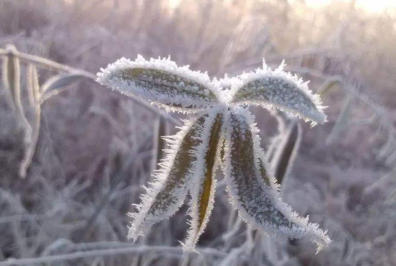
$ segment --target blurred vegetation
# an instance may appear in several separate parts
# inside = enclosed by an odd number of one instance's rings
[[[251,234],[230,209],[224,192],[219,193],[212,219],[199,244],[204,250],[199,254],[183,260],[179,250],[150,249],[145,246],[178,246],[176,239],[183,239],[186,226],[183,213],[177,215],[168,222],[157,225],[140,244],[143,250],[130,249],[129,255],[103,256],[76,260],[79,265],[219,265],[219,261],[233,265],[320,265],[394,265],[396,242],[395,175],[396,65],[396,10],[390,10],[379,13],[371,13],[357,8],[349,2],[336,2],[322,8],[313,8],[300,1],[290,4],[286,1],[223,0],[185,0],[172,7],[166,0],[0,0],[0,47],[4,49],[11,43],[21,52],[50,59],[61,64],[92,73],[121,57],[135,58],[138,53],[148,57],[170,57],[180,65],[187,64],[197,70],[207,70],[212,75],[222,77],[225,73],[234,74],[260,66],[263,57],[270,66],[278,66],[284,58],[288,69],[311,81],[311,89],[322,94],[329,120],[325,125],[311,129],[305,124],[301,126],[302,137],[297,154],[285,156],[295,158],[293,167],[281,170],[287,173],[287,185],[282,192],[285,199],[300,213],[327,228],[335,244],[315,256],[314,249],[305,244],[269,240],[264,236],[257,237],[254,252],[242,257],[243,249],[237,249]],[[102,252],[106,248],[132,248],[125,241],[129,202],[137,202],[143,184],[150,179],[152,152],[156,147],[158,115],[133,101],[129,101],[89,80],[81,80],[41,104],[41,120],[35,153],[25,179],[20,178],[20,165],[26,153],[26,129],[17,117],[3,84],[0,89],[0,262],[10,257],[26,258],[65,254],[69,252],[98,250]],[[285,137],[295,125],[288,120],[286,125],[254,108],[264,145],[271,151],[277,139],[271,139],[279,130]],[[29,107],[28,66],[24,63],[21,68],[21,105]],[[40,86],[59,72],[40,67],[38,71]],[[24,115],[29,122],[34,121],[34,108],[23,108]],[[73,265],[75,261],[54,262],[53,265]],[[169,132],[174,133],[173,124],[168,124]],[[219,253],[209,255],[212,249]]]

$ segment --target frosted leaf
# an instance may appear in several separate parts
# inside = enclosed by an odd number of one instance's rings
[[[219,94],[218,88],[211,83],[207,74],[190,70],[188,66],[178,67],[174,62],[169,59],[151,59],[148,61],[140,56],[134,61],[122,58],[107,67],[97,74],[97,79],[100,83],[129,96],[135,95],[152,102],[171,111],[190,111],[195,108],[199,109],[213,106],[218,102]]]
[[[188,190],[188,184],[193,174],[192,169],[194,160],[196,162],[196,155],[190,152],[200,145],[202,141],[199,137],[206,119],[209,115],[203,115],[194,121],[190,121],[174,136],[166,138],[170,147],[165,158],[160,165],[160,170],[154,175],[155,180],[147,190],[147,194],[143,196],[141,204],[137,205],[138,213],[127,213],[134,220],[129,228],[128,238],[137,239],[139,235],[143,235],[143,232],[155,223],[168,218],[174,214],[180,207],[183,203]]]
[[[293,212],[290,207],[281,200],[277,189],[276,182],[269,172],[263,151],[259,146],[259,138],[256,134],[257,130],[254,125],[252,115],[247,111],[241,108],[233,108],[230,113],[227,123],[227,137],[225,153],[225,175],[231,202],[239,212],[241,216],[249,225],[272,235],[279,235],[291,238],[306,238],[317,244],[319,250],[330,243],[328,236],[315,224],[308,223],[308,219],[300,218],[297,213]]]
[[[196,151],[197,155],[197,161],[194,168],[195,175],[193,179],[193,185],[191,188],[191,200],[189,213],[191,217],[190,226],[187,239],[184,245],[184,249],[187,251],[193,251],[200,236],[203,232],[206,226],[213,208],[216,183],[215,176],[217,167],[218,168],[220,152],[219,152],[223,114],[213,111],[210,115],[204,127],[202,135],[206,136],[200,146]]]
[[[226,73],[225,76],[223,78],[217,79],[218,78],[213,78],[212,82],[214,85],[215,86],[219,88],[221,97],[221,102],[225,102],[227,103],[231,102],[233,94],[229,92],[232,92],[231,88],[232,89],[234,85],[234,84],[238,84],[240,81],[241,80],[237,77],[229,77]]]
[[[319,95],[314,95],[308,88],[307,83],[303,83],[297,76],[284,72],[282,66],[273,71],[265,65],[262,69],[258,69],[254,72],[244,74],[240,76],[240,82],[234,82],[233,91],[233,97],[232,102],[239,104],[249,104],[260,105],[269,108],[275,107],[303,118],[304,120],[308,120],[315,124],[317,123],[322,124],[326,121],[326,117],[323,111],[323,108]]]

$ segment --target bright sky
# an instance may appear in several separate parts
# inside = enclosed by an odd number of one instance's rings
[[[376,13],[381,12],[388,8],[395,8],[396,10],[396,0],[356,0],[356,3],[357,7],[361,8],[369,12],[371,12]],[[305,2],[309,5],[313,7],[322,7],[332,2],[341,1],[345,1],[343,2],[349,1],[351,0],[305,0]],[[182,0],[169,0],[169,2],[170,6],[174,8],[178,6]],[[297,0],[287,0],[291,3],[292,3]]]
[[[375,13],[377,12],[381,12],[388,8],[396,8],[396,0],[356,0],[356,3],[357,7],[361,8],[367,11]],[[349,1],[347,0],[305,0],[305,2],[309,5],[313,7],[321,7],[328,4],[332,2],[341,1]],[[289,2],[293,2],[293,0],[289,0]]]

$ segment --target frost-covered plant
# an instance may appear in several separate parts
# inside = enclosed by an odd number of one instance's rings
[[[264,64],[262,69],[233,78],[210,80],[207,74],[190,70],[188,66],[179,67],[169,59],[152,59],[148,61],[140,56],[134,61],[123,58],[103,69],[98,74],[98,82],[128,96],[138,96],[170,112],[195,113],[195,118],[187,121],[176,135],[165,137],[170,146],[160,164],[160,168],[155,174],[155,180],[147,189],[147,194],[143,196],[136,213],[128,213],[134,219],[129,228],[129,237],[135,240],[154,224],[173,215],[182,205],[188,193],[191,197],[189,212],[191,220],[187,239],[183,245],[186,251],[193,250],[208,221],[213,207],[216,184],[215,174],[218,166],[222,166],[231,203],[250,226],[271,235],[281,235],[291,238],[306,238],[316,243],[319,249],[330,243],[329,237],[316,224],[308,223],[308,218],[301,218],[282,201],[279,195],[279,187],[268,166],[264,152],[260,146],[260,139],[253,115],[245,108],[249,105],[258,105],[268,108],[276,108],[293,114],[313,124],[324,123],[326,118],[319,97],[311,93],[306,83],[289,73],[285,73],[282,66],[273,71]]]

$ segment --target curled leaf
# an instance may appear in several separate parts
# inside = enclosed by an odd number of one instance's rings
[[[123,58],[103,69],[98,74],[98,82],[122,93],[129,96],[138,96],[157,104],[158,106],[163,107],[170,111],[188,111],[187,109],[197,109],[209,107],[218,102],[218,91],[216,87],[212,85],[207,75],[199,72],[190,70],[188,66],[182,67],[178,67],[174,62],[167,59],[152,59],[148,61],[140,56],[134,61]]]
[[[240,76],[240,82],[232,88],[234,92],[232,102],[239,104],[249,104],[260,105],[269,108],[274,107],[284,111],[289,112],[315,124],[316,123],[322,124],[326,121],[326,117],[323,111],[323,107],[319,96],[313,94],[308,88],[307,83],[304,83],[297,77],[283,71],[282,66],[274,71],[265,66],[263,69],[259,69],[255,72],[244,74]]]
[[[170,149],[166,150],[167,154],[160,165],[160,170],[154,175],[155,180],[147,190],[147,194],[141,197],[141,204],[136,206],[138,210],[136,213],[129,213],[127,214],[134,219],[129,228],[128,238],[136,239],[141,235],[143,235],[144,231],[157,222],[170,217],[180,208],[186,196],[188,189],[187,183],[191,180],[193,163],[197,159],[195,154],[190,152],[200,145],[202,141],[199,137],[207,115],[203,115],[194,121],[190,121],[183,127],[179,133],[172,137],[166,138]]]
[[[263,152],[259,146],[259,138],[256,134],[257,130],[252,122],[253,119],[250,113],[245,110],[237,108],[232,110],[228,121],[227,130],[225,178],[228,184],[228,189],[230,196],[230,200],[245,221],[255,228],[274,235],[282,235],[291,238],[306,238],[317,244],[318,250],[327,245],[331,241],[323,231],[319,229],[317,224],[310,224],[307,219],[300,218],[288,205],[281,201],[274,178],[272,178],[268,170]]]
[[[195,152],[198,160],[195,162],[194,169],[195,175],[193,179],[193,185],[191,189],[191,204],[190,213],[191,219],[190,224],[190,228],[186,242],[184,246],[185,250],[190,251],[194,250],[194,249],[199,237],[203,232],[206,227],[210,215],[213,208],[216,184],[215,175],[219,163],[220,151],[220,144],[223,115],[215,112],[210,114],[203,129],[202,135],[206,136],[201,144]]]

